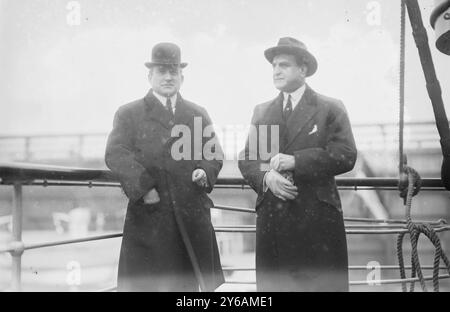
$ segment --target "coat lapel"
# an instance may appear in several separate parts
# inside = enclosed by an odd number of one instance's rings
[[[169,126],[169,130],[172,131],[175,125],[185,125],[190,128],[192,135],[195,135],[195,131],[193,121],[195,116],[193,111],[188,106],[184,101],[179,92],[177,95],[177,101],[175,107],[175,112],[173,120],[169,120],[168,124]],[[172,136],[166,141],[166,146],[170,148],[170,146],[180,137],[176,136]]]
[[[258,124],[261,125],[266,125],[270,127],[271,125],[275,125],[279,127],[279,151],[283,150],[286,143],[286,125],[283,119],[282,109],[283,107],[283,94],[281,91],[277,98],[274,99],[267,108]],[[267,143],[271,146],[271,143]]]
[[[179,93],[178,92],[174,119],[174,124],[183,124],[189,126],[193,121],[195,116],[193,111],[188,107]]]
[[[317,114],[318,110],[315,93],[308,85],[302,98],[292,113],[287,122],[287,126],[288,132],[293,134],[288,138],[287,145],[283,148],[284,152],[293,142],[296,138],[302,131],[307,123]]]
[[[272,101],[267,110],[264,114],[264,118],[260,124],[271,125],[283,125],[282,106],[283,96],[280,92],[279,96]]]
[[[163,103],[160,102],[153,94],[152,90],[151,89],[145,97],[144,100],[147,105],[149,111],[148,112],[148,118],[159,123],[166,128],[169,129],[173,126],[173,120],[172,122],[168,112],[165,108]]]

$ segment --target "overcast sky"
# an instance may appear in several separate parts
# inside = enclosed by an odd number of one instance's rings
[[[194,0],[87,0],[81,1],[43,0],[0,0],[0,134],[23,134],[108,132],[111,128],[114,113],[119,106],[144,96],[148,90],[147,71],[143,64],[149,60],[152,46],[161,41],[172,41],[181,46],[183,61],[190,63],[184,72],[185,82],[181,90],[183,97],[206,107],[216,125],[249,124],[254,105],[275,97],[277,92],[272,83],[270,64],[264,58],[263,51],[272,46],[283,36],[293,36],[304,42],[316,57],[319,65],[317,73],[307,81],[317,92],[344,100],[352,123],[369,123],[398,120],[398,93],[400,1],[386,0],[373,1],[357,0]],[[426,92],[425,82],[407,19],[406,103],[407,120],[433,120],[431,105]],[[429,16],[433,7],[433,0],[419,0],[439,80],[443,88],[444,103],[450,108],[450,78],[450,57],[438,52],[434,46],[435,35],[429,24]]]

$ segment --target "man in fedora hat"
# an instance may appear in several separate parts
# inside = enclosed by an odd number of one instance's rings
[[[118,178],[125,193],[129,200],[125,221],[119,262],[118,283],[118,291],[199,291],[212,291],[224,282],[215,234],[211,221],[209,208],[214,205],[207,195],[212,190],[222,165],[222,150],[216,139],[214,142],[215,158],[192,155],[190,147],[184,145],[183,158],[175,157],[173,153],[180,152],[174,146],[178,139],[187,139],[175,129],[187,129],[194,134],[194,124],[211,128],[211,121],[205,109],[182,98],[179,92],[183,79],[182,69],[188,64],[181,62],[180,48],[172,43],[159,43],[153,47],[151,62],[144,63],[149,70],[148,78],[151,88],[145,97],[120,107],[114,117],[113,128],[108,138],[105,156],[106,164]],[[199,139],[186,134],[190,144]],[[208,142],[216,138],[213,131]],[[202,148],[206,140],[200,138]]]
[[[255,131],[260,140],[265,137],[258,126],[279,127],[278,137],[266,139],[277,140],[278,151],[273,150],[270,159],[263,159],[259,153],[252,160],[249,141],[256,134],[250,133],[245,148],[240,155],[239,168],[245,179],[258,195],[256,202],[257,221],[256,240],[256,274],[258,291],[348,291],[348,263],[346,239],[341,204],[335,182],[335,176],[352,170],[356,159],[356,150],[352,132],[345,108],[341,101],[321,95],[312,90],[305,82],[306,78],[314,74],[317,69],[317,61],[303,43],[293,38],[280,38],[277,46],[267,49],[264,54],[273,68],[273,83],[280,92],[277,98],[256,106],[253,114],[251,131]],[[272,141],[266,146],[274,146]]]

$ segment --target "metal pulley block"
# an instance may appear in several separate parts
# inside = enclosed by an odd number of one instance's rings
[[[450,55],[450,0],[435,0],[435,8],[432,13],[430,17],[430,23],[435,31],[436,35],[436,48],[440,51],[445,54]]]

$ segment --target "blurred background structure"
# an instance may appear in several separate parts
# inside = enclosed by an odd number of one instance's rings
[[[48,1],[0,0],[0,139],[0,163],[16,162],[99,169],[106,169],[103,158],[107,134],[111,127],[114,113],[120,105],[141,97],[147,92],[146,72],[143,64],[150,56],[151,47],[158,41],[175,41],[182,47],[182,57],[190,64],[185,71],[185,84],[181,90],[183,96],[206,107],[213,120],[227,157],[220,177],[241,177],[237,167],[237,154],[243,146],[253,106],[276,96],[271,79],[271,68],[263,56],[264,49],[275,44],[280,36],[292,35],[304,41],[319,59],[319,71],[308,83],[318,91],[342,99],[348,110],[359,152],[357,166],[347,177],[398,177],[398,125],[399,1],[324,0],[302,1],[220,0],[213,4],[209,1],[166,0]],[[125,214],[126,198],[119,188],[78,186],[23,186],[23,242],[36,243],[121,232]],[[116,281],[120,237],[106,240],[28,250],[22,256],[22,289],[34,291],[58,291],[95,290],[113,286]],[[410,164],[425,178],[439,178],[442,155],[422,72],[410,28],[407,22],[405,153]],[[404,219],[404,206],[396,190],[347,188],[340,191],[345,218]],[[347,235],[350,265],[361,267],[350,271],[350,280],[363,281],[374,272],[373,265],[397,265],[395,234],[367,235]],[[254,233],[221,233],[217,235],[223,266],[254,267]],[[450,197],[448,192],[427,189],[414,198],[412,215],[415,220],[450,219]],[[11,241],[14,192],[12,186],[0,185],[0,249]],[[212,191],[214,204],[254,208],[255,194],[250,189],[220,189]],[[214,225],[255,225],[255,215],[213,209],[212,214]],[[432,49],[437,74],[443,88],[444,103],[450,103],[450,58]],[[0,252],[0,290],[11,290],[11,255]],[[420,241],[419,248],[423,265],[432,265],[434,248],[427,240]],[[399,284],[388,285],[352,286],[351,291],[401,291]],[[226,271],[228,280],[254,280],[254,272],[245,270],[237,272]],[[226,284],[218,290],[254,290],[253,284]],[[433,7],[433,0],[420,1],[424,21],[428,20]],[[379,277],[383,279],[399,278],[398,270],[382,270]],[[440,233],[444,251],[450,251],[450,234]],[[450,290],[449,279],[441,281],[441,290]],[[426,24],[429,38],[434,38],[433,30]],[[274,26],[271,20],[281,21]]]
[[[70,239],[121,232],[125,214],[126,198],[119,188],[78,186],[25,186],[23,188],[23,242],[32,243]],[[51,290],[92,290],[110,287],[115,282],[120,244],[120,237],[107,240],[44,248],[26,251],[23,256],[23,289],[36,291]],[[84,168],[105,169],[103,156],[106,134],[54,136],[0,137],[1,158],[20,163],[48,164]],[[354,125],[359,152],[357,165],[347,177],[395,177],[398,172],[396,161],[397,153],[397,126],[393,124]],[[405,210],[397,190],[365,189],[354,190],[346,188],[340,191],[342,197],[344,216],[350,218],[404,219]],[[408,161],[425,177],[437,177],[440,171],[441,152],[434,124],[430,123],[407,124],[408,149],[404,152],[409,156]],[[361,266],[376,263],[383,265],[397,265],[396,236],[391,234],[371,235],[347,235],[350,265]],[[254,233],[219,233],[217,237],[224,267],[254,268]],[[450,198],[446,192],[433,190],[423,190],[413,201],[413,218],[417,220],[430,220],[449,219]],[[214,204],[250,208],[254,208],[255,194],[251,189],[236,189],[218,188],[212,192]],[[11,215],[14,203],[13,187],[7,185],[0,187],[0,244],[6,245],[11,239]],[[214,225],[255,225],[255,214],[241,213],[212,209],[212,216]],[[234,146],[241,146],[245,136],[245,129],[217,129],[229,159],[235,154]],[[11,259],[7,253],[0,256],[0,284],[4,290],[11,286]],[[419,248],[423,265],[432,265],[434,248],[428,241],[421,240]],[[240,178],[236,160],[226,160],[220,177]],[[372,291],[401,290],[398,285],[352,286],[352,290]],[[254,272],[250,271],[226,272],[231,280],[254,280]],[[374,269],[351,270],[351,279],[355,281],[364,280]],[[254,285],[231,284],[222,286],[221,290],[254,290]],[[388,279],[398,278],[398,270],[383,270],[379,278]],[[443,232],[442,237],[444,251],[450,249],[448,233]],[[441,280],[441,290],[450,290],[448,280]],[[68,277],[80,273],[79,286]],[[68,266],[75,262],[79,267]],[[405,243],[405,249],[409,250],[409,244]],[[228,136],[230,141],[223,142]]]

